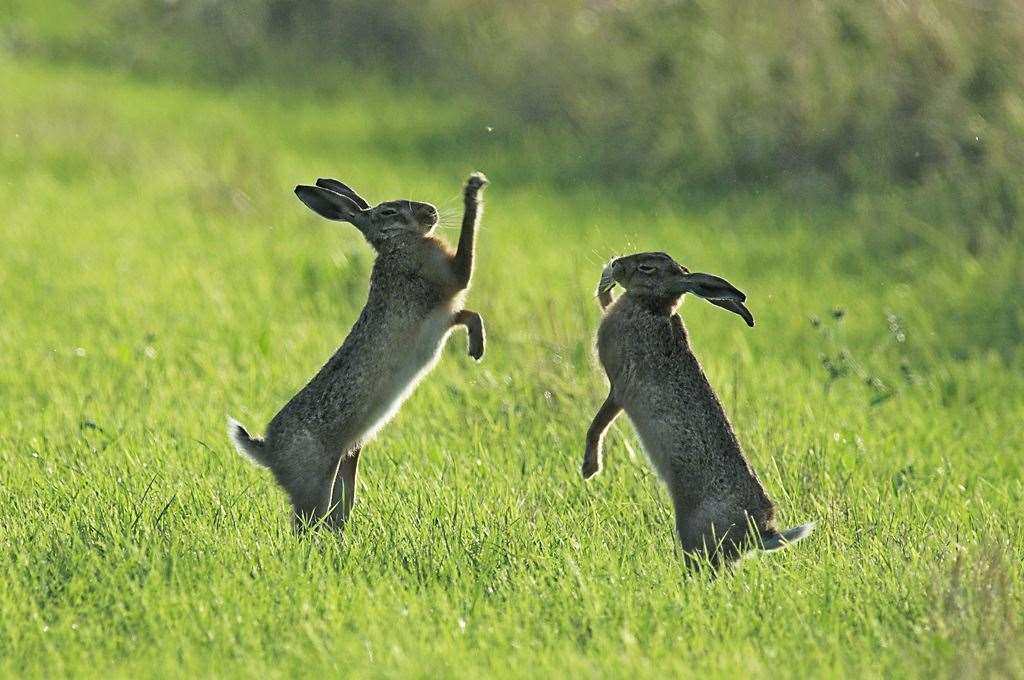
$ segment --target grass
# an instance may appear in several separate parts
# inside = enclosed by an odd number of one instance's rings
[[[0,676],[15,676],[495,676],[905,676],[1024,675],[1022,600],[1024,361],[1020,348],[1021,247],[1015,241],[979,260],[962,254],[922,224],[912,231],[867,230],[849,213],[822,206],[800,209],[761,195],[698,209],[633,201],[597,186],[522,181],[512,139],[435,142],[465,123],[458,108],[367,82],[358,97],[339,98],[247,85],[226,90],[107,72],[74,63],[0,57],[0,178],[0,424]],[[442,362],[364,455],[360,500],[343,544],[326,535],[292,536],[284,499],[266,474],[240,460],[223,436],[228,412],[258,430],[338,345],[361,308],[372,257],[353,229],[316,219],[292,197],[289,187],[320,175],[341,176],[374,200],[406,195],[455,209],[463,176],[477,167],[492,177],[471,303],[485,318],[490,346],[480,366],[466,358],[464,334],[453,334]],[[696,300],[684,306],[693,343],[787,525],[815,519],[820,529],[797,548],[745,562],[737,572],[710,581],[684,574],[667,501],[624,419],[610,434],[604,474],[585,486],[578,477],[583,433],[605,390],[590,349],[599,314],[592,293],[602,262],[613,253],[656,248],[671,252],[687,265],[725,276],[748,292],[757,328]]]

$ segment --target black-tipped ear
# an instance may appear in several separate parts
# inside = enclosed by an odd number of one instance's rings
[[[715,305],[732,312],[742,317],[749,327],[754,327],[754,319],[751,312],[745,306],[742,302],[731,300],[723,300],[708,298],[707,301]]]
[[[677,290],[684,293],[692,293],[707,300],[713,304],[741,316],[751,328],[754,324],[753,316],[743,303],[747,299],[745,295],[726,280],[713,275],[702,273],[685,274]]]
[[[297,185],[294,192],[302,202],[315,212],[326,219],[349,222],[358,226],[362,224],[364,215],[363,211],[353,200],[348,197],[324,188],[304,185]]]
[[[685,290],[706,299],[735,301],[741,303],[745,301],[745,295],[726,280],[713,275],[702,273],[693,273],[686,275]]]
[[[324,178],[319,178],[316,182],[316,186],[330,190],[349,198],[358,206],[364,210],[370,207],[368,203],[356,192],[352,188],[336,179]]]

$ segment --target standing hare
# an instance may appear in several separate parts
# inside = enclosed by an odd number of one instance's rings
[[[297,186],[295,192],[301,201],[322,217],[355,225],[378,254],[371,273],[367,303],[343,344],[303,389],[286,404],[267,426],[265,440],[251,436],[241,424],[229,418],[228,433],[237,450],[255,463],[269,468],[292,501],[296,529],[315,521],[341,532],[355,501],[357,465],[362,447],[390,420],[421,379],[435,365],[448,334],[455,325],[467,327],[470,356],[479,361],[484,351],[484,333],[481,316],[462,307],[472,274],[475,234],[482,210],[481,192],[488,182],[482,173],[471,174],[464,189],[465,213],[456,253],[431,234],[438,221],[438,211],[430,204],[406,200],[387,201],[371,208],[358,194],[340,181],[321,179],[313,186]]]
[[[776,550],[805,537],[814,529],[809,523],[780,532],[773,524],[774,506],[742,452],[722,406],[688,343],[686,331],[676,309],[684,293],[692,293],[741,316],[752,327],[754,319],[743,303],[746,297],[725,280],[708,274],[691,273],[665,253],[641,253],[612,260],[603,270],[597,294],[605,313],[597,335],[599,359],[609,379],[610,393],[589,427],[582,473],[585,480],[600,472],[602,435],[621,410],[626,410],[656,471],[666,484],[674,504],[677,533],[689,558],[705,557],[714,565],[736,560],[748,549]],[[616,282],[626,290],[614,303],[611,292]]]

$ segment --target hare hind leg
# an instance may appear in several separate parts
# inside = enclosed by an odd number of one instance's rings
[[[732,512],[712,501],[700,502],[695,508],[677,500],[675,504],[676,528],[688,564],[692,566],[701,566],[706,563],[716,568],[733,562],[741,556],[743,543],[748,529],[745,515]]]
[[[323,478],[317,484],[310,480],[308,484],[294,485],[288,489],[293,508],[293,525],[296,533],[304,533],[307,529],[315,527],[326,516],[329,509],[329,490],[326,494],[324,487],[326,483]]]
[[[293,509],[293,525],[296,532],[301,533],[322,520],[329,512],[331,488],[337,462],[328,457],[326,450],[321,443],[309,434],[295,438],[281,455],[280,460],[288,464],[284,467],[275,471],[279,482],[290,498]]]
[[[330,510],[325,523],[337,532],[342,532],[356,500],[357,472],[362,446],[354,449],[341,457],[331,484]]]

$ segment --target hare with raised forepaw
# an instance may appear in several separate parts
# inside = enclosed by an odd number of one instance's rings
[[[603,270],[597,294],[605,313],[597,337],[598,356],[610,382],[610,393],[588,429],[582,476],[589,479],[601,469],[602,434],[623,409],[631,419],[652,465],[667,486],[674,505],[677,533],[689,557],[705,557],[713,564],[733,561],[749,549],[775,550],[806,537],[814,528],[809,523],[779,532],[774,523],[774,506],[745,457],[722,406],[687,341],[687,333],[676,309],[685,293],[692,293],[741,316],[750,327],[755,321],[744,304],[745,296],[721,277],[690,272],[665,253],[641,253],[611,260]],[[614,302],[611,292],[617,282],[626,291]]]
[[[372,207],[353,190],[337,180],[319,179],[314,186],[297,186],[294,193],[311,209],[326,219],[348,222],[358,229],[377,253],[371,276],[367,303],[342,345],[304,388],[297,393],[268,424],[265,438],[252,437],[239,422],[229,419],[229,436],[237,449],[255,463],[269,468],[291,499],[297,529],[316,522],[341,531],[355,501],[357,467],[362,447],[388,422],[425,374],[435,365],[451,328],[461,325],[468,330],[470,356],[479,361],[484,351],[484,330],[480,315],[462,307],[472,274],[475,235],[482,211],[481,193],[488,181],[482,173],[471,174],[464,188],[465,213],[456,253],[431,234],[438,222],[438,211],[431,204],[397,199]]]

